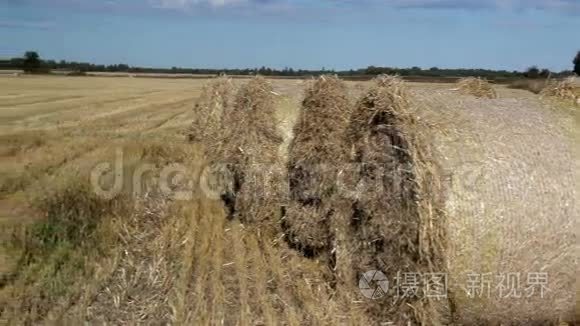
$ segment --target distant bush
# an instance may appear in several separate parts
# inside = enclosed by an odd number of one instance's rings
[[[87,76],[87,73],[84,71],[74,71],[67,73],[66,76]]]
[[[546,79],[551,77],[552,76],[552,72],[548,69],[540,69],[536,66],[532,66],[527,69],[524,73],[524,77],[531,79]]]

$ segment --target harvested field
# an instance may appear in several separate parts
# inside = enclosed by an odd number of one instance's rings
[[[493,85],[500,99],[480,99],[456,94],[446,84],[413,84],[353,82],[241,79],[232,80],[231,115],[224,115],[223,149],[214,153],[202,136],[193,143],[187,140],[203,86],[213,80],[23,76],[0,78],[0,241],[0,320],[6,324],[108,323],[264,325],[379,324],[422,321],[426,324],[462,323],[466,325],[552,323],[571,320],[575,303],[574,217],[579,215],[574,181],[578,179],[580,115],[570,105],[545,101],[533,93]],[[329,161],[335,166],[355,161],[378,162],[397,172],[404,187],[341,199],[331,181],[322,194],[316,186],[325,175],[321,174],[311,183],[291,183],[297,165],[309,167]],[[277,187],[270,197],[253,197],[264,183],[250,183],[232,220],[219,197],[209,199],[199,186],[200,174],[210,162],[239,161],[259,164],[245,174],[262,177],[270,172],[282,179],[267,179],[278,187],[290,190],[289,197]],[[382,270],[392,283],[396,272],[448,272],[448,295],[440,300],[417,298],[393,302],[394,288],[382,297],[366,298],[359,282],[368,269]],[[519,274],[521,287],[528,286],[528,273],[547,273],[549,277],[545,297],[500,298],[501,279],[493,279],[492,297],[469,297],[467,273]],[[348,185],[371,182],[368,171],[354,168],[342,179]],[[121,191],[108,198],[95,193],[95,189],[113,187],[120,168]],[[91,180],[94,170],[103,172],[99,188]],[[303,218],[293,227],[282,225],[292,216]],[[441,185],[429,184],[438,175]],[[316,177],[319,169],[308,169]],[[317,249],[310,253],[304,244]]]

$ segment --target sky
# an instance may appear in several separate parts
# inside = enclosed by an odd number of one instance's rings
[[[534,65],[556,71],[572,69],[572,60],[580,47],[580,0],[105,0],[0,0],[0,57],[21,56],[26,50],[37,50],[43,59],[70,60],[103,64],[126,63],[133,66],[154,67],[225,68],[286,67],[309,69],[355,69],[370,66],[408,67],[475,68],[522,70]]]

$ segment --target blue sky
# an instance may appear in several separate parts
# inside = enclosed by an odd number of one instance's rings
[[[292,0],[0,0],[0,57],[20,56],[26,50],[38,50],[43,58],[72,60],[108,64],[124,62],[136,66],[169,67],[173,66],[225,68],[266,66],[277,67],[344,69],[365,67],[369,65],[400,67],[476,67],[496,69],[522,70],[533,64],[555,70],[571,69],[573,56],[580,48],[580,0]]]

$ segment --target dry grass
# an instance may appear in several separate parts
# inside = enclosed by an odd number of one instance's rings
[[[38,193],[34,204],[45,217],[27,227],[23,233],[15,234],[11,244],[19,253],[20,258],[11,278],[3,287],[0,293],[0,306],[2,306],[2,314],[9,323],[37,323],[45,319],[61,304],[67,304],[79,295],[80,285],[86,276],[95,272],[94,260],[110,253],[108,245],[112,238],[111,219],[116,214],[126,214],[127,206],[123,199],[105,200],[96,196],[90,187],[79,178],[72,178],[59,185],[53,184],[49,192]]]
[[[474,96],[480,98],[487,98],[492,99],[497,98],[497,94],[492,85],[487,81],[483,79],[479,78],[471,77],[460,79],[457,83],[458,90],[465,94]]]

